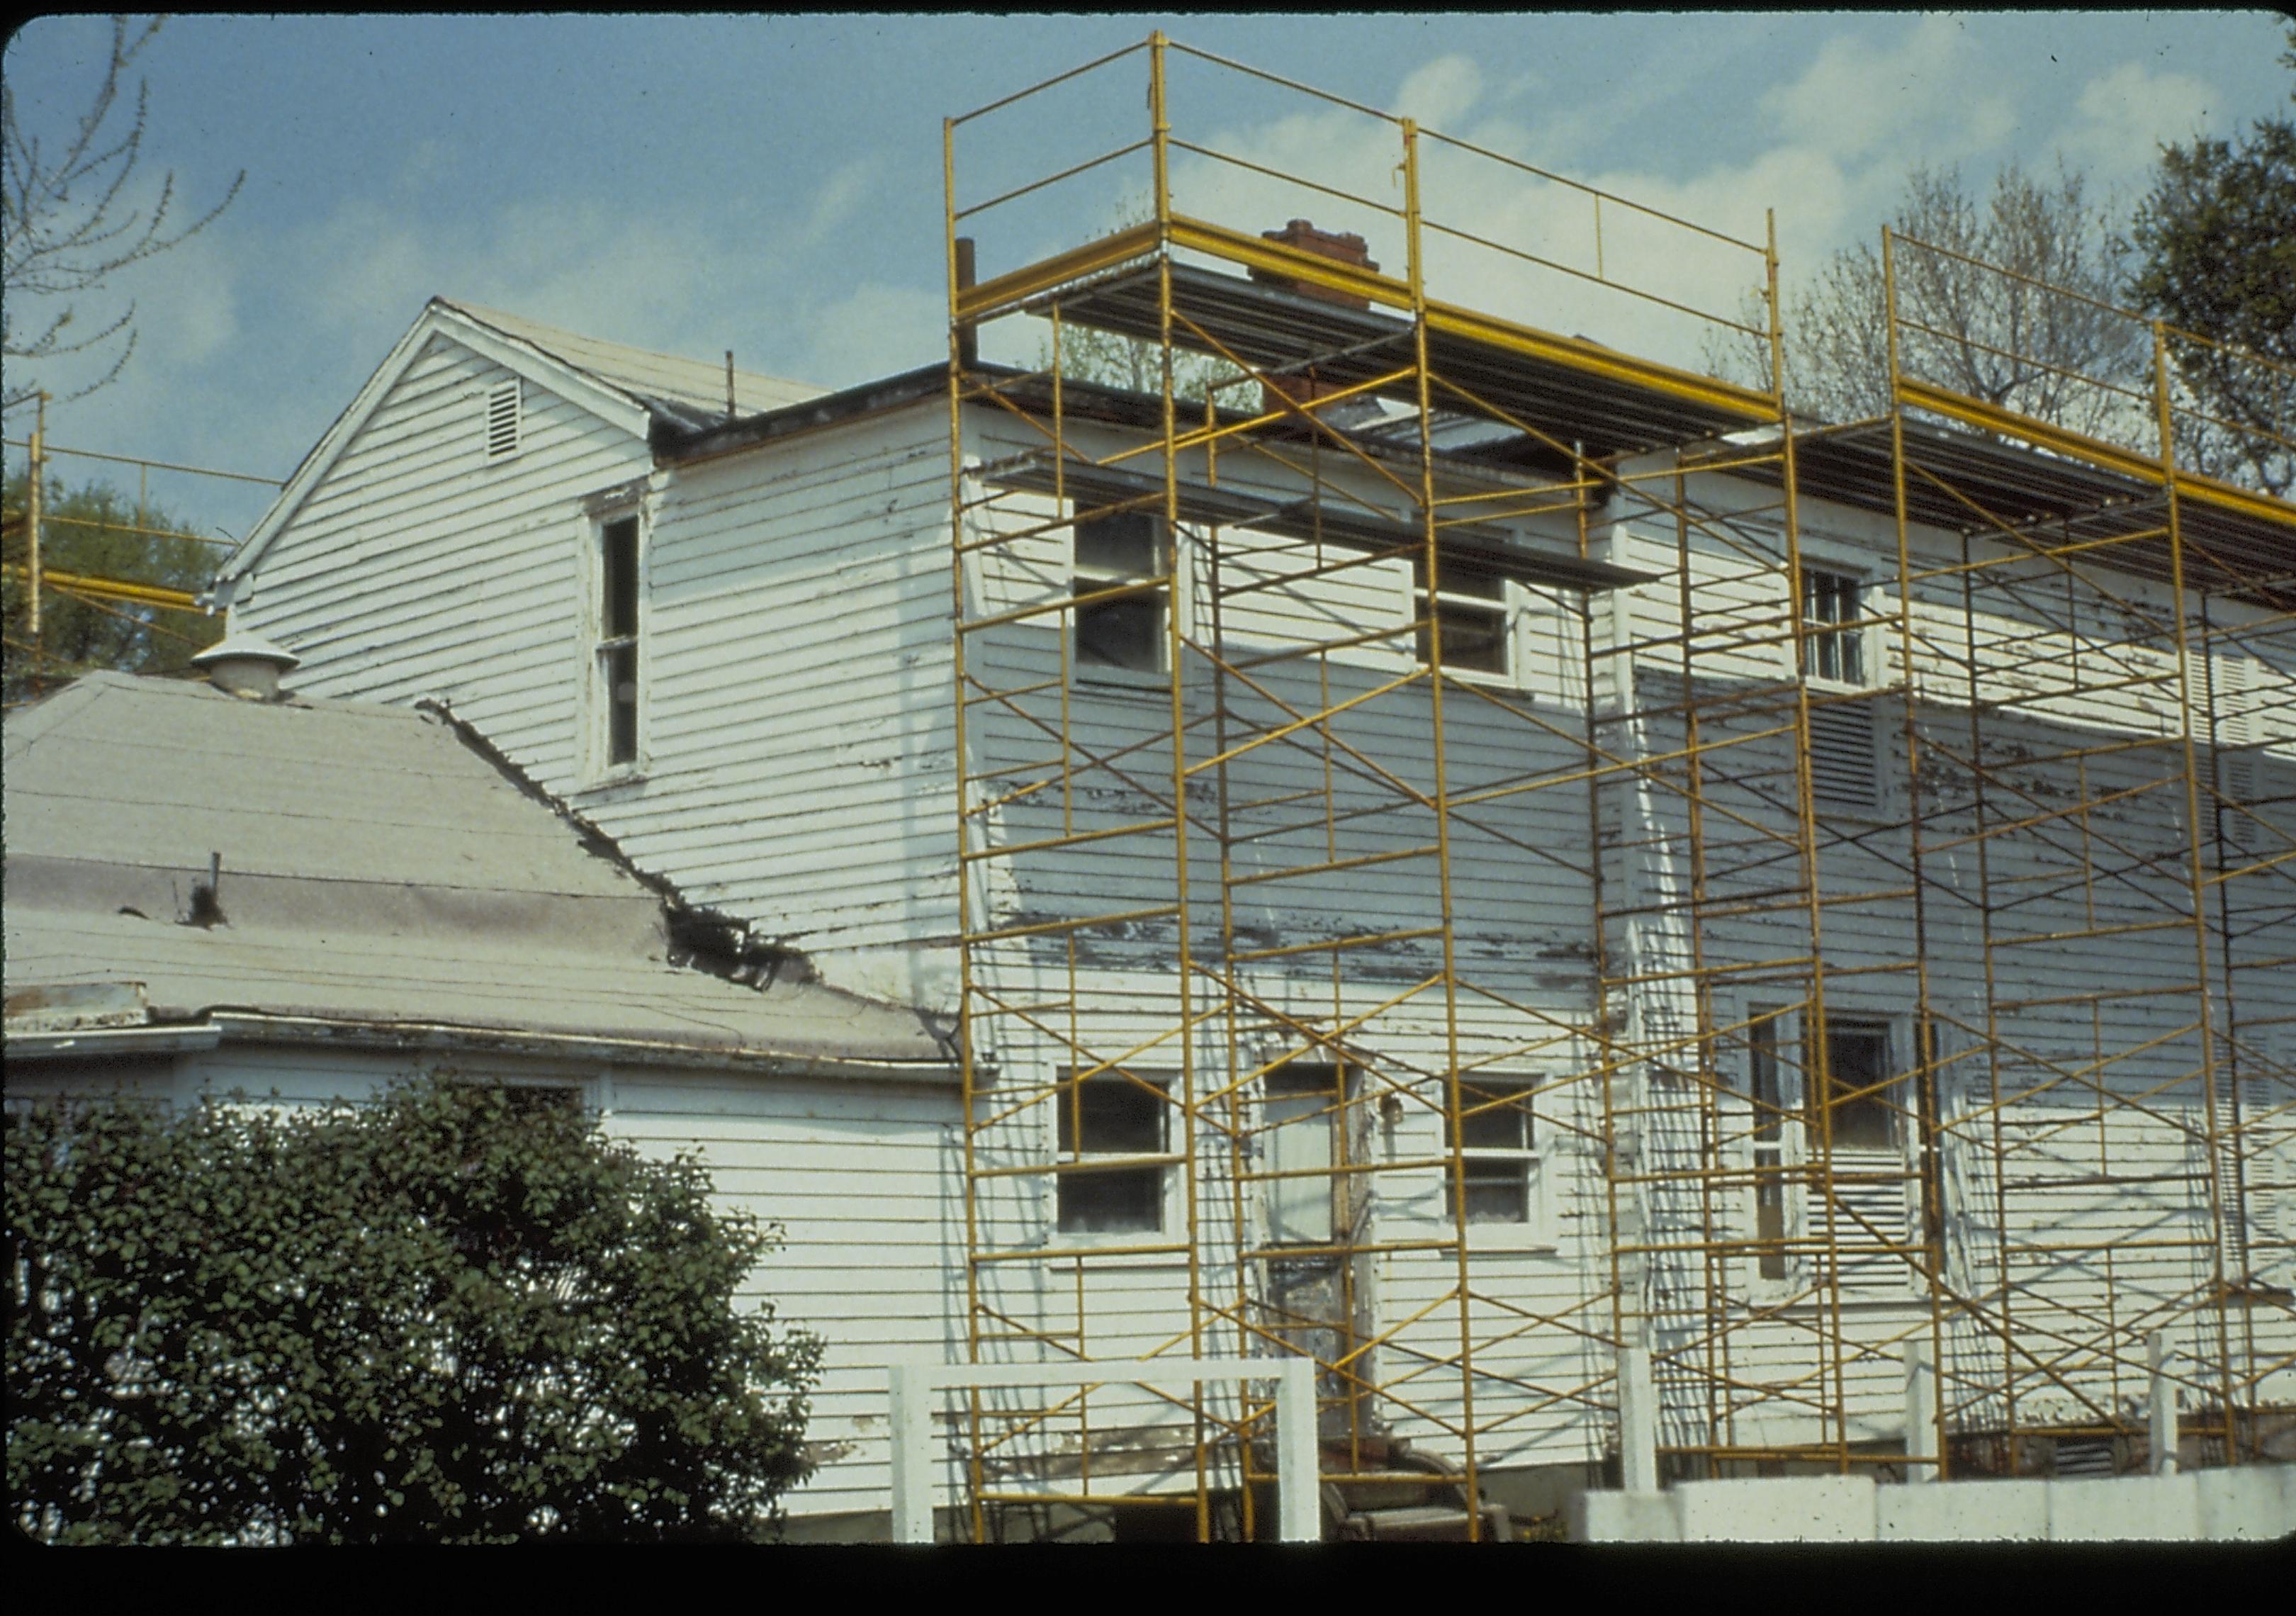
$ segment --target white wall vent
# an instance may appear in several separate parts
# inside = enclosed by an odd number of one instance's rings
[[[490,462],[514,456],[520,449],[522,419],[522,382],[514,378],[488,389],[486,403],[486,455]]]
[[[1814,706],[1809,709],[1810,760],[1813,795],[1819,807],[1860,812],[1877,812],[1882,805],[1873,703],[1866,700]]]

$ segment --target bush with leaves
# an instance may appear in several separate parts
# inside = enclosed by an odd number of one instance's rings
[[[177,1115],[119,1100],[12,1108],[5,1123],[9,1492],[19,1529],[44,1541],[227,1544],[398,1541],[750,1539],[773,1533],[783,1493],[808,1472],[801,1440],[820,1343],[735,1299],[771,1239],[751,1221],[714,1207],[699,1162],[646,1161],[573,1108],[518,1103],[536,1092],[434,1080],[399,1086],[373,1107],[293,1112],[212,1103]]]

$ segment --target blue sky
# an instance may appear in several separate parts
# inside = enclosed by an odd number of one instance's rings
[[[284,477],[435,292],[637,343],[836,387],[931,360],[941,352],[941,120],[1162,28],[1177,38],[1482,144],[1748,239],[1775,208],[1788,292],[1840,245],[1873,239],[1912,162],[1954,163],[1982,184],[2006,160],[2079,168],[2096,190],[2131,199],[2144,188],[2158,144],[2289,111],[2281,20],[2259,12],[1993,14],[1282,15],[177,18],[143,61],[152,99],[142,180],[173,171],[182,202],[209,202],[243,168],[243,195],[204,235],[118,278],[117,297],[82,299],[82,322],[135,299],[143,341],[120,382],[50,414],[56,443]],[[1312,160],[1374,189],[1393,157],[1376,127],[1210,85],[1190,107],[1212,144],[1276,167]],[[1102,127],[1126,140],[1143,121],[1137,78],[1081,82],[1053,128],[1009,117],[970,127],[960,155],[984,183],[1091,155]],[[10,38],[4,67],[20,120],[51,136],[79,111],[108,34],[102,18],[39,19]],[[1077,186],[999,241],[983,228],[984,272],[1078,217],[1096,229],[1116,216],[1113,188]],[[1509,218],[1541,243],[1578,227],[1466,174],[1433,209],[1457,219]],[[237,535],[260,513],[259,493],[158,479],[152,492],[201,526]],[[1526,291],[1522,317],[1643,347],[1634,317]],[[1247,186],[1221,192],[1239,224],[1317,210]],[[1650,242],[1651,273],[1723,286],[1706,263]],[[1327,205],[1317,220],[1355,227],[1370,229]],[[1613,216],[1612,252],[1636,247]],[[1451,296],[1482,300],[1471,275]]]

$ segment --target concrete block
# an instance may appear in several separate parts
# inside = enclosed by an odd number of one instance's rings
[[[2296,1534],[2296,1465],[2249,1465],[2234,1468],[2197,1471],[2190,1476],[2197,1497],[2198,1536],[2205,1540],[2276,1540]]]
[[[1827,1475],[1683,1483],[1674,1489],[1684,1542],[1871,1542],[1876,1535],[1876,1486],[1869,1475]]]
[[[1876,1536],[1882,1541],[1945,1542],[2042,1541],[2050,1536],[2048,1482],[2038,1480],[2005,1480],[1877,1487],[1876,1491]]]
[[[2191,1475],[2176,1475],[2048,1481],[2051,1541],[2194,1541],[2199,1537],[2199,1498]]]
[[[1571,1541],[1585,1543],[1643,1543],[1679,1541],[1681,1537],[1674,1496],[1665,1492],[1631,1492],[1588,1489],[1571,1498],[1567,1518]]]

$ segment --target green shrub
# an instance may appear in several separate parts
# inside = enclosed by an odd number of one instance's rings
[[[37,1539],[63,1542],[219,1543],[750,1538],[773,1531],[781,1494],[807,1472],[801,1440],[819,1343],[736,1305],[735,1292],[772,1240],[751,1221],[713,1209],[697,1161],[646,1161],[573,1108],[517,1103],[523,1091],[435,1080],[397,1087],[377,1105],[298,1112],[212,1103],[177,1116],[119,1101],[12,1109],[4,1128],[9,1296],[7,1474],[15,1522]]]

